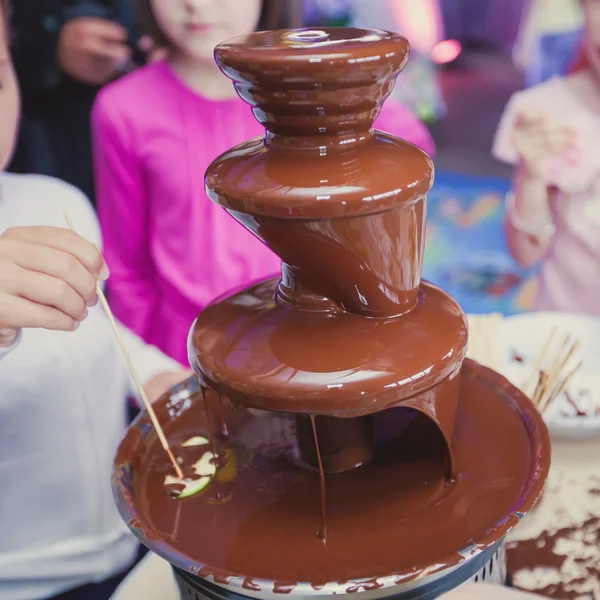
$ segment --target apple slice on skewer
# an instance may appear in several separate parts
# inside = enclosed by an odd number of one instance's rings
[[[182,478],[171,475],[166,476],[164,482],[165,487],[172,486],[183,486],[183,489],[174,496],[178,499],[188,498],[200,492],[206,488],[214,477],[216,473],[217,469],[213,459],[216,458],[213,452],[209,451],[204,453],[200,459],[192,465],[192,469],[196,477],[186,477]],[[186,447],[201,446],[207,444],[208,440],[200,436],[196,436],[183,443],[181,447]]]

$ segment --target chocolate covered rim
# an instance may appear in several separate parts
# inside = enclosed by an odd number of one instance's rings
[[[526,396],[501,375],[468,359],[464,362],[461,376],[476,380],[502,396],[513,405],[527,432],[530,443],[532,465],[528,482],[516,502],[513,511],[499,519],[495,527],[486,531],[458,552],[445,556],[433,557],[424,565],[412,565],[391,575],[353,581],[352,584],[377,582],[381,590],[428,577],[434,577],[437,572],[452,570],[458,568],[466,558],[471,559],[503,538],[533,507],[541,494],[550,466],[550,437],[541,416]],[[193,575],[205,568],[210,572],[210,565],[195,563],[168,544],[153,536],[152,530],[143,522],[136,506],[134,487],[135,468],[141,465],[143,458],[140,453],[143,449],[143,441],[154,430],[146,412],[142,412],[130,426],[118,450],[113,472],[113,491],[118,510],[134,535],[148,548],[175,566]],[[192,395],[200,389],[194,377],[176,387],[163,397],[155,406],[160,423],[165,425],[175,420],[193,404]],[[274,589],[276,581],[256,578],[252,580],[262,591],[255,593],[242,586],[246,575],[231,573],[230,584],[216,584],[247,596],[261,597]],[[293,595],[321,596],[347,592],[348,582],[332,582],[317,590],[309,582],[297,582]]]
[[[291,84],[296,89],[315,89],[316,82],[331,81],[336,89],[342,87],[346,80],[353,88],[364,81],[375,82],[382,68],[388,76],[392,70],[397,73],[403,69],[409,59],[410,47],[408,40],[397,33],[374,29],[324,27],[318,28],[287,29],[257,32],[232,38],[219,44],[214,51],[215,60],[228,76],[236,82],[254,83],[258,80],[271,82],[277,85]],[[283,64],[283,60],[289,61],[290,49],[294,52],[294,64]],[[328,69],[323,69],[323,62],[327,64]],[[348,78],[339,76],[344,73]],[[348,71],[350,65],[353,71]]]

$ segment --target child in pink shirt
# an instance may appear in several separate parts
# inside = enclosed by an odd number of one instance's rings
[[[98,96],[93,115],[97,201],[104,239],[104,253],[111,270],[110,300],[115,314],[130,329],[180,362],[187,363],[186,339],[197,313],[217,296],[234,287],[280,272],[280,260],[223,210],[206,198],[203,173],[213,159],[236,144],[266,134],[244,102],[236,96],[230,81],[218,70],[212,56],[215,45],[224,39],[254,30],[262,10],[267,10],[270,3],[259,0],[210,0],[199,3],[157,0],[142,0],[145,20],[157,43],[168,47],[168,59],[150,65],[106,87]],[[388,103],[375,126],[411,140],[431,153],[434,146],[427,130],[405,107]]]
[[[494,154],[499,159],[516,165],[514,193],[508,196],[506,229],[509,247],[515,258],[527,267],[541,261],[540,284],[536,300],[536,309],[584,313],[600,315],[600,160],[597,151],[600,129],[600,4],[597,0],[583,0],[586,22],[583,51],[585,60],[577,71],[566,77],[557,77],[515,95],[507,107],[496,136]]]

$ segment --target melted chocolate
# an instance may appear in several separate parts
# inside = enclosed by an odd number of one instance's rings
[[[355,468],[368,463],[374,455],[373,436],[373,416],[341,419],[337,417],[297,415],[295,420],[296,424],[296,435],[298,440],[300,455],[303,461],[312,468],[318,468],[319,457],[325,473],[336,473]],[[320,458],[317,454],[317,450],[314,440],[318,435]]]
[[[223,399],[221,395],[219,395],[218,398],[219,413],[220,421],[220,435],[221,439],[226,440],[229,436],[229,432],[226,421],[224,416],[223,407]]]
[[[211,412],[209,408],[207,389],[202,385],[201,390],[207,422],[206,432],[210,443],[211,450],[214,456],[218,456],[217,445],[216,447],[214,432],[211,423]],[[220,402],[220,395],[219,400]]]
[[[568,391],[565,391],[564,394],[568,403],[572,406],[576,412],[576,416],[580,417],[583,416],[588,416],[587,412],[581,409]]]
[[[440,289],[421,280],[427,195],[433,181],[432,160],[417,147],[371,128],[408,57],[408,42],[401,36],[381,31],[329,28],[317,31],[260,32],[219,45],[215,59],[267,130],[265,138],[249,141],[220,156],[206,171],[207,194],[282,258],[281,276],[215,301],[200,314],[189,337],[189,356],[201,385],[234,403],[204,399],[172,417],[167,432],[173,444],[204,432],[217,450],[213,422],[220,419],[219,456],[225,459],[206,491],[181,502],[165,495],[163,481],[169,465],[159,444],[150,437],[121,449],[119,456],[135,467],[135,493],[127,497],[148,537],[163,539],[161,550],[196,565],[198,575],[226,585],[240,575],[243,589],[290,594],[301,581],[318,588],[328,582],[343,582],[347,593],[379,590],[384,575],[400,582],[468,560],[459,551],[474,542],[482,549],[498,541],[539,496],[549,467],[549,439],[541,417],[524,395],[492,372],[464,360],[467,342],[466,317],[456,302]],[[270,411],[253,415],[234,406]]]
[[[431,564],[450,565],[462,561],[458,551],[473,540],[485,548],[517,521],[514,511],[527,511],[540,492],[548,464],[547,457],[540,456],[548,441],[540,418],[525,398],[500,377],[468,361],[460,378],[461,396],[453,443],[458,476],[455,483],[448,483],[443,466],[445,444],[437,427],[417,410],[397,409],[377,414],[374,424],[374,458],[363,467],[327,476],[327,544],[318,537],[321,521],[319,472],[302,466],[294,438],[282,439],[277,422],[288,417],[269,412],[256,417],[236,411],[224,402],[225,417],[235,437],[223,445],[234,454],[235,472],[223,483],[218,476],[202,494],[180,501],[165,496],[163,481],[170,466],[154,434],[134,452],[142,462],[134,481],[136,504],[150,536],[164,539],[168,545],[189,558],[189,564],[209,564],[203,572],[230,577],[234,575],[281,582],[313,581],[317,586],[331,581],[353,581],[392,574],[414,577]],[[191,437],[208,433],[201,399],[165,428],[174,446]],[[218,493],[231,494],[230,502],[216,505],[208,501]],[[532,450],[531,440],[541,445]]]
[[[322,540],[326,541],[327,537],[327,499],[325,473],[324,472],[318,435],[315,420],[316,422],[316,417],[312,414],[310,417],[311,426],[314,439],[319,475],[320,492],[321,512],[321,526],[318,535]]]
[[[206,171],[207,194],[270,247],[282,260],[282,277],[214,303],[200,314],[190,338],[191,363],[201,382],[237,403],[260,409],[351,418],[400,405],[419,409],[436,422],[450,447],[457,402],[456,376],[466,353],[467,329],[464,313],[448,295],[429,284],[421,284],[427,193],[433,181],[433,164],[428,156],[411,144],[371,128],[408,57],[408,42],[398,35],[380,31],[328,28],[317,32],[287,31],[257,33],[222,44],[216,50],[217,61],[267,131],[266,138],[247,142],[220,156]],[[343,470],[363,463],[368,457],[353,456],[353,448],[368,454],[368,444],[349,442]],[[320,434],[322,446],[332,445]]]

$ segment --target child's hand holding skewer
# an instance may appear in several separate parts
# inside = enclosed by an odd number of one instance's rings
[[[76,330],[87,315],[87,308],[97,304],[96,283],[108,278],[108,269],[101,254],[95,246],[72,231],[55,227],[23,227],[6,230],[0,237],[0,346],[8,346],[13,342],[19,329],[31,327],[69,331]]]

